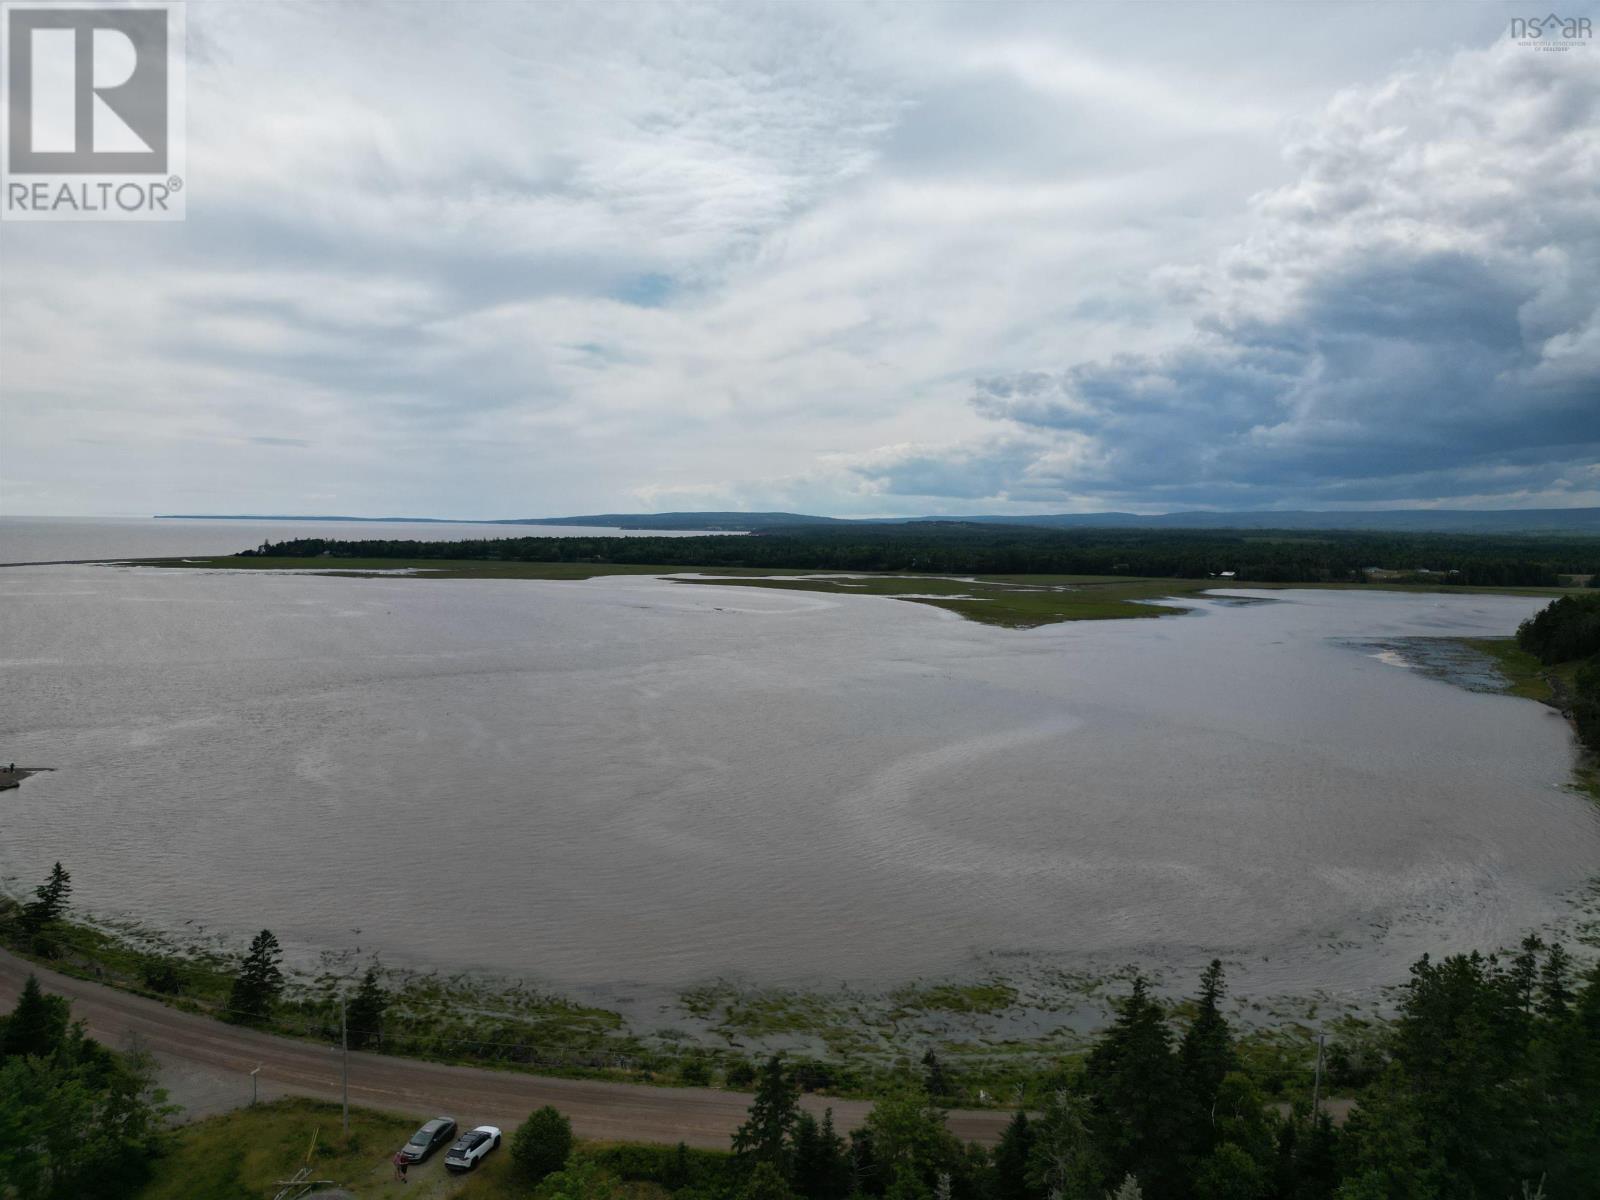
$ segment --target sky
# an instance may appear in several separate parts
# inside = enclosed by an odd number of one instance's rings
[[[323,513],[479,518],[706,509],[784,510],[836,515],[1440,506],[1482,508],[1600,505],[1600,44],[1544,53],[1506,36],[1527,6],[1490,3],[791,4],[223,3],[187,4],[187,220],[169,223],[0,223],[0,514]]]

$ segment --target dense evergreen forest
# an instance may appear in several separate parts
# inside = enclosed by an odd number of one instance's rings
[[[1194,579],[1233,571],[1238,579],[1265,582],[1362,582],[1376,568],[1380,579],[1411,578],[1470,586],[1552,586],[1568,575],[1600,574],[1600,539],[1518,536],[1232,531],[1056,530],[952,524],[912,526],[796,527],[742,536],[688,537],[540,537],[438,541],[296,539],[241,552],[245,556],[484,560],[947,573],[1116,575]]]
[[[1577,665],[1571,676],[1570,694],[1561,697],[1572,716],[1580,739],[1591,752],[1600,753],[1600,593],[1563,596],[1520,626],[1517,635],[1519,645],[1548,666]]]

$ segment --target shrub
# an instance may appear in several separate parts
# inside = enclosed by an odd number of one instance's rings
[[[671,1192],[683,1187],[714,1188],[725,1180],[728,1172],[729,1155],[724,1152],[655,1145],[625,1143],[584,1149],[576,1156],[583,1161],[594,1164],[623,1180],[653,1183]]]
[[[510,1152],[516,1173],[529,1183],[536,1185],[555,1172],[561,1171],[572,1151],[573,1139],[570,1122],[552,1106],[545,1106],[531,1114],[513,1134]]]

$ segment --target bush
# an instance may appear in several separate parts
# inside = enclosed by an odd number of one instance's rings
[[[574,1145],[570,1122],[552,1106],[546,1106],[531,1114],[516,1131],[512,1139],[510,1154],[516,1173],[529,1183],[537,1185],[550,1175],[563,1169]]]
[[[181,992],[184,986],[184,976],[179,964],[173,960],[157,957],[143,959],[141,966],[141,978],[144,985],[148,990],[165,995],[175,995]]]
[[[685,1059],[679,1069],[679,1079],[684,1085],[702,1087],[709,1086],[712,1081],[710,1065],[702,1055],[695,1054]]]
[[[714,1188],[726,1179],[730,1155],[718,1151],[689,1149],[681,1143],[676,1147],[640,1144],[621,1144],[585,1149],[578,1156],[582,1161],[594,1164],[623,1180],[653,1183],[669,1191],[676,1191],[683,1187]]]
[[[740,1088],[747,1088],[754,1084],[756,1076],[756,1068],[746,1059],[736,1059],[728,1063],[724,1073],[725,1081],[729,1087]]]

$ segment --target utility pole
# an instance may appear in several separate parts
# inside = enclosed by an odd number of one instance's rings
[[[1317,1053],[1314,1076],[1314,1083],[1312,1113],[1311,1113],[1314,1123],[1319,1112],[1320,1094],[1320,1083],[1323,1065],[1324,1055],[1325,1034],[1319,1033],[1317,1043]]]
[[[342,1118],[344,1135],[348,1138],[348,1046],[347,1007],[345,998],[341,995],[341,1034],[342,1056],[342,1101],[343,1109]]]

